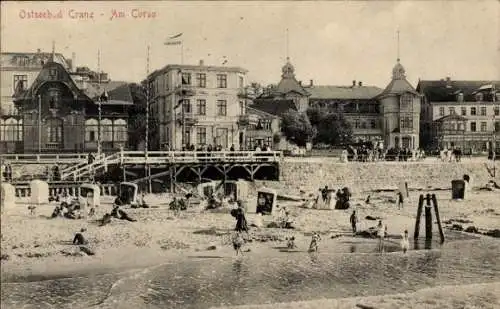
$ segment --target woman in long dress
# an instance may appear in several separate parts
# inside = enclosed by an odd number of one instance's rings
[[[246,219],[243,205],[241,201],[238,201],[238,208],[233,212],[232,213],[234,217],[235,217],[237,221],[236,224],[235,231],[240,232],[247,232],[248,234],[248,226],[247,221]]]

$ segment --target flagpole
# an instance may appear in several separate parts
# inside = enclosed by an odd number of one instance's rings
[[[181,40],[181,45],[180,43],[181,47],[181,65],[185,64],[184,63],[184,51],[183,40]]]

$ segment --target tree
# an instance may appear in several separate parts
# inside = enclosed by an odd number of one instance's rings
[[[129,144],[132,148],[136,148],[145,140],[146,130],[146,108],[147,104],[145,88],[138,84],[131,84],[129,85],[134,105],[129,112],[130,116],[129,121]],[[159,149],[158,140],[158,127],[156,119],[153,115],[149,114],[149,135],[148,137],[149,149]]]
[[[305,146],[309,141],[311,143],[317,132],[315,128],[311,124],[306,114],[304,113],[300,113],[294,110],[289,110],[283,114],[282,117],[281,127],[282,131],[289,141],[294,143],[299,146]]]
[[[349,122],[347,122],[343,114],[329,113],[322,116],[317,127],[318,134],[316,138],[316,142],[331,145],[338,145],[342,144],[351,143],[353,138],[352,136],[353,132],[352,127]]]

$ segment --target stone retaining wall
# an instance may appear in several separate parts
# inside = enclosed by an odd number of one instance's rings
[[[305,159],[302,161],[282,162],[280,182],[264,182],[264,185],[280,190],[280,192],[292,195],[298,195],[300,189],[309,192],[316,192],[321,187],[327,185],[331,188],[347,186],[355,192],[359,192],[380,189],[398,188],[402,182],[407,181],[409,188],[450,188],[452,179],[462,179],[464,174],[472,175],[472,186],[484,186],[489,180],[493,179],[488,172],[487,167],[492,168],[494,164],[490,161],[475,161],[455,163],[445,162],[388,162],[368,163],[354,162],[346,163],[309,161]],[[500,162],[496,161],[497,182],[500,178]]]

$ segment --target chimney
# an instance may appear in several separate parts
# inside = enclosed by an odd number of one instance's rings
[[[310,79],[310,87],[313,87],[314,85],[313,79]]]
[[[363,83],[362,85],[362,81],[359,81],[358,84],[359,87],[362,87]]]
[[[352,87],[355,87],[356,85],[356,80],[353,80],[352,83]]]
[[[200,60],[199,61],[199,66],[204,66],[204,60],[202,59]]]

